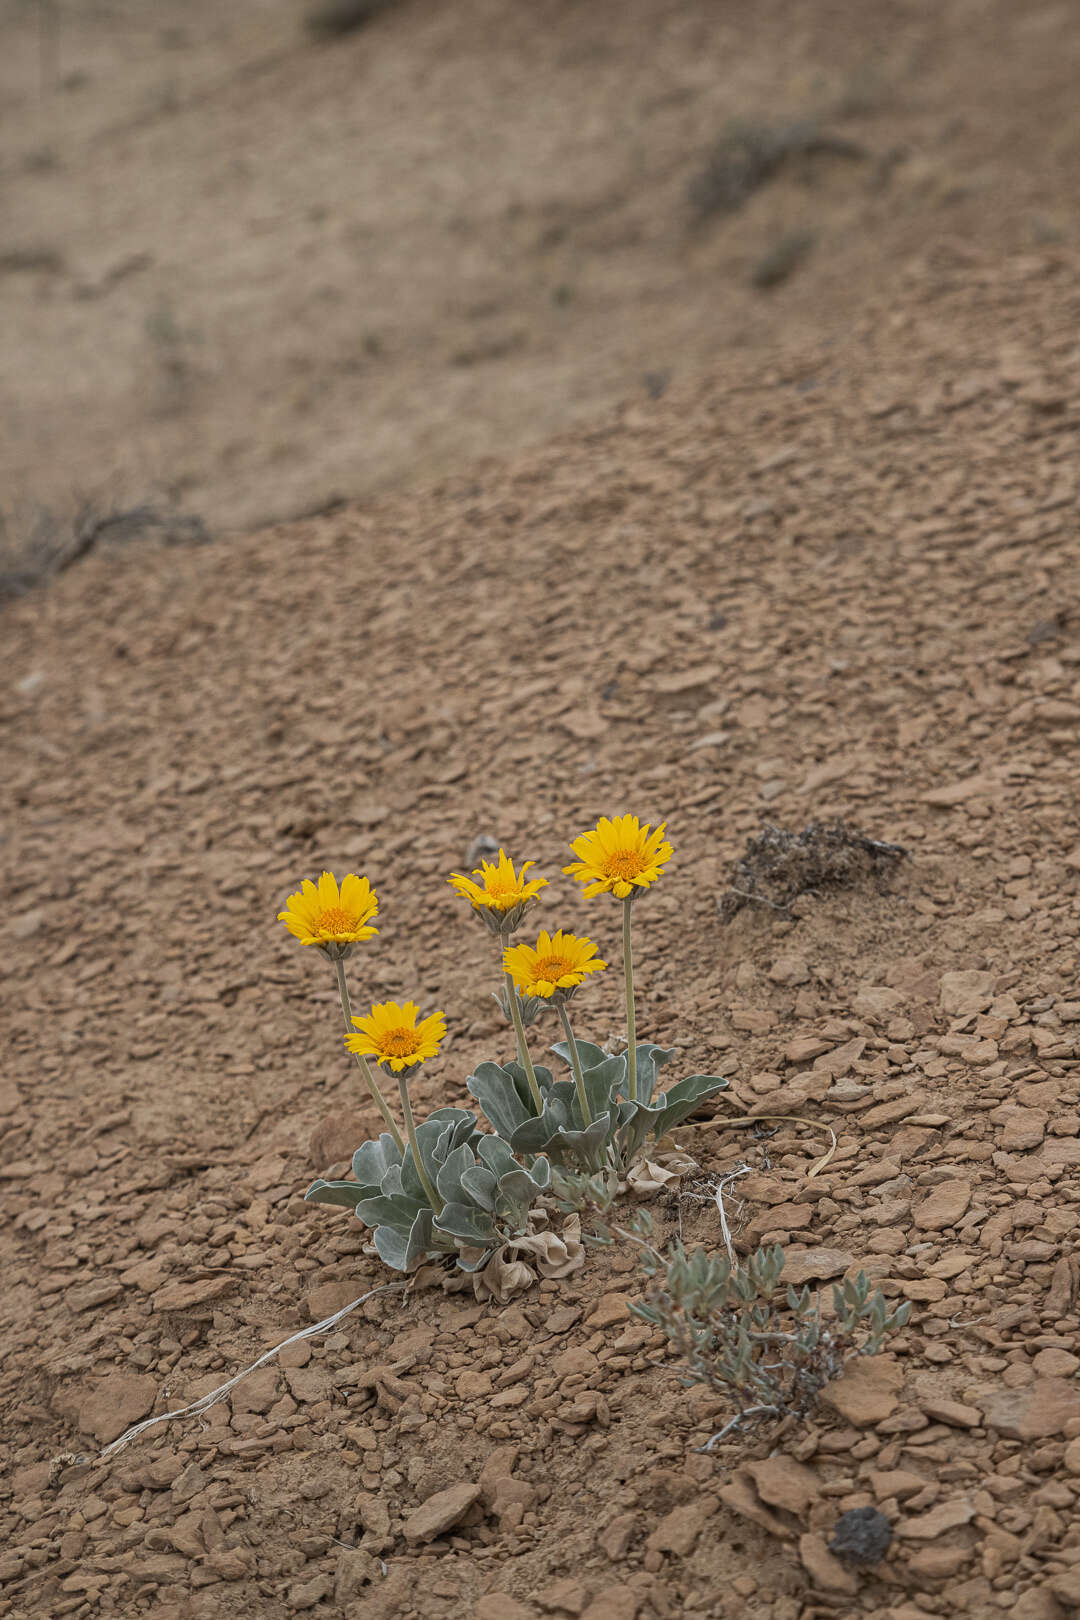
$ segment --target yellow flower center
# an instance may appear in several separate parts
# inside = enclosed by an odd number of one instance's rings
[[[639,850],[630,849],[628,850],[618,850],[604,856],[602,865],[605,875],[609,878],[629,880],[639,875],[647,863]]]
[[[316,925],[316,931],[332,934],[340,934],[354,932],[357,926],[357,918],[355,914],[344,910],[339,906],[331,906],[322,911],[318,918]]]
[[[510,903],[519,896],[518,886],[496,880],[489,880],[487,886],[487,895],[497,903]]]
[[[538,958],[532,968],[532,977],[534,981],[556,982],[562,976],[575,971],[574,965],[569,958],[559,955],[551,955],[546,957]]]
[[[420,1037],[416,1029],[404,1026],[382,1031],[378,1039],[383,1056],[394,1058],[407,1057],[415,1054],[421,1043]]]

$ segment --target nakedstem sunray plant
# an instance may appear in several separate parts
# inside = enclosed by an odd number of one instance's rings
[[[507,949],[503,956],[503,965],[518,993],[547,1000],[557,1007],[566,1038],[574,1081],[582,1114],[587,1126],[593,1123],[586,1092],[580,1055],[566,1009],[566,1003],[583,983],[588,974],[606,969],[607,964],[594,956],[597,948],[593,942],[560,930],[553,936],[542,930],[535,948],[523,944]],[[525,1055],[529,1069],[531,1064],[526,1046]]]
[[[519,928],[531,903],[542,888],[548,886],[545,878],[525,879],[525,872],[536,863],[529,861],[523,862],[518,873],[504,851],[500,848],[497,862],[482,861],[480,867],[474,870],[472,877],[481,879],[479,885],[467,876],[455,873],[447,880],[461,896],[468,900],[494,933],[500,936],[511,934]]]
[[[514,1027],[517,1061],[480,1063],[465,1083],[495,1135],[485,1133],[471,1110],[442,1106],[416,1125],[409,1096],[409,1076],[419,1063],[437,1056],[447,1028],[441,1012],[422,1019],[416,1002],[378,1002],[362,1017],[353,1017],[343,962],[356,943],[371,936],[378,903],[367,879],[350,874],[339,888],[331,874],[304,884],[279,916],[302,943],[318,945],[335,965],[346,1027],[345,1044],[354,1054],[388,1129],[377,1140],[361,1144],[352,1158],[352,1179],[314,1182],[307,1198],[352,1209],[374,1232],[375,1249],[389,1265],[407,1272],[429,1259],[454,1258],[463,1270],[479,1271],[502,1245],[526,1234],[536,1200],[551,1187],[553,1166],[566,1176],[602,1174],[614,1189],[642,1155],[649,1136],[658,1141],[703,1101],[728,1085],[722,1077],[692,1073],[665,1092],[656,1089],[659,1072],[675,1052],[636,1039],[629,929],[632,898],[658,880],[672,853],[661,825],[655,833],[629,815],[603,820],[571,845],[579,860],[566,870],[585,885],[587,895],[610,892],[624,903],[623,960],[627,1002],[627,1051],[613,1054],[574,1035],[566,1005],[606,965],[593,941],[562,930],[540,932],[535,945],[511,943],[548,880],[528,875],[532,861],[516,866],[504,850],[468,876],[456,872],[447,880],[495,938],[504,988],[498,1002]],[[566,1038],[550,1048],[569,1074],[561,1079],[531,1057],[525,1027],[545,1005],[556,1010]],[[368,1058],[397,1074],[404,1138],[368,1065]]]
[[[455,1258],[463,1270],[478,1271],[504,1242],[527,1231],[530,1210],[550,1182],[550,1167],[545,1160],[526,1170],[504,1143],[482,1134],[471,1110],[439,1108],[416,1126],[407,1077],[418,1064],[437,1055],[447,1027],[441,1011],[421,1019],[416,1002],[373,1003],[368,1014],[354,1018],[343,963],[354,944],[378,932],[367,924],[378,908],[367,879],[348,874],[339,888],[332,874],[324,872],[318,886],[307,880],[279,915],[300,943],[318,945],[334,964],[346,1027],[345,1046],[352,1051],[388,1129],[377,1140],[360,1144],[352,1158],[353,1179],[328,1182],[319,1177],[307,1192],[308,1199],[349,1208],[373,1230],[374,1248],[387,1265],[408,1273],[426,1260]],[[404,1138],[370,1069],[368,1057],[397,1074]],[[531,879],[502,911],[527,903],[544,883]]]
[[[399,1099],[418,1176],[430,1206],[438,1214],[442,1213],[444,1201],[433,1185],[418,1146],[406,1075],[408,1069],[436,1055],[446,1032],[444,1015],[439,1011],[418,1022],[419,1008],[416,1003],[385,1002],[372,1005],[369,1015],[351,1019],[359,1033],[345,1035],[345,1046],[359,1056],[375,1057],[379,1065],[386,1063],[399,1076]]]
[[[332,872],[323,871],[317,886],[310,880],[304,880],[300,891],[289,896],[284,910],[277,915],[302,945],[318,947],[335,966],[338,991],[347,1033],[351,1031],[352,1013],[344,963],[355,944],[379,933],[369,922],[378,912],[377,897],[367,878],[350,873],[343,879],[340,889]],[[369,1091],[398,1149],[404,1152],[404,1144],[399,1129],[362,1053],[357,1050],[356,1059]]]
[[[624,1177],[642,1153],[649,1135],[658,1140],[691,1113],[698,1103],[728,1084],[719,1076],[692,1075],[665,1093],[657,1090],[658,1070],[675,1056],[673,1050],[637,1041],[630,934],[630,909],[634,896],[658,881],[673,851],[660,826],[655,833],[632,815],[604,819],[570,846],[579,859],[564,870],[584,884],[588,896],[608,891],[623,901],[623,956],[627,1019],[627,1051],[612,1055],[593,1043],[574,1038],[564,1003],[579,990],[588,973],[602,970],[593,943],[562,932],[542,934],[535,945],[504,948],[503,968],[511,982],[507,989],[554,1003],[567,1038],[551,1049],[570,1071],[570,1080],[556,1080],[551,1070],[532,1061],[519,1019],[515,1019],[519,1053],[518,1064],[481,1063],[466,1084],[494,1129],[519,1155],[543,1155],[564,1173]]]
[[[465,875],[455,873],[447,880],[458,894],[470,902],[474,916],[480,919],[495,936],[501,953],[521,925],[547,880],[543,878],[526,879],[525,874],[535,863],[531,861],[523,862],[518,873],[504,850],[500,848],[497,862],[482,861],[480,868],[474,869],[473,877],[482,880],[478,885]],[[514,1027],[519,1062],[524,1070],[534,1105],[540,1111],[543,1105],[528,1051],[522,1003],[509,972],[504,966],[504,996],[495,998]]]
[[[626,1001],[629,1100],[637,1101],[637,1050],[631,938],[631,909],[637,895],[659,879],[662,869],[673,853],[672,846],[664,840],[665,823],[652,832],[650,826],[641,827],[637,817],[624,815],[613,819],[601,818],[595,828],[575,840],[571,846],[578,859],[562,870],[583,885],[586,897],[590,898],[601,893],[611,893],[623,901],[623,957]]]
[[[377,897],[367,878],[348,873],[339,887],[332,873],[324,870],[317,885],[305,879],[299,892],[288,897],[285,911],[278,914],[291,933],[305,946],[316,945],[333,959],[344,958],[353,944],[377,935],[379,931],[369,922],[378,912]]]

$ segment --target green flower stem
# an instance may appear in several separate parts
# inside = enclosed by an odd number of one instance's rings
[[[402,1069],[398,1077],[399,1095],[409,1143],[413,1154],[414,1164],[429,1204],[437,1216],[443,1212],[444,1202],[429,1179],[420,1154],[416,1140],[415,1126],[408,1089],[406,1069]]]
[[[559,1000],[557,1008],[570,1051],[572,1070],[579,1104],[586,1127],[594,1123],[586,1094],[580,1057],[576,1041],[564,1003]]]
[[[371,1095],[400,1153],[404,1156],[405,1144],[400,1131],[364,1056],[357,1051],[354,1055]],[[343,958],[339,957],[334,961],[346,1032],[350,1034],[354,1033],[352,1022],[351,1003],[347,985]]]
[[[543,1101],[527,1044],[518,997],[510,971],[505,971],[505,985],[516,1036],[520,1062],[524,1068],[534,1106],[538,1118],[543,1112]]]
[[[525,1043],[523,1022],[519,1022],[516,1013],[520,1006],[511,975],[503,966],[504,953],[510,946],[512,934],[501,934],[497,937],[499,956],[499,965],[504,977],[504,989],[507,1000],[508,1013],[514,1028],[519,1063],[525,1068],[527,1059],[527,1049]]]
[[[632,893],[623,900],[623,960],[624,964],[627,1031],[628,1096],[631,1102],[637,1102],[636,1021],[635,1013],[631,935],[631,909],[634,897]]]

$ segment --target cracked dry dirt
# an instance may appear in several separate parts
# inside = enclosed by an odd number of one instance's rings
[[[954,1614],[1057,1620],[1080,1609],[1080,1353],[1073,1233],[1080,1196],[1080,830],[1075,817],[1080,698],[1080,262],[1065,248],[1003,259],[955,244],[920,256],[853,320],[848,339],[630,408],[516,463],[480,465],[441,485],[210,548],[99,555],[7,610],[5,622],[6,1002],[2,1084],[3,1399],[0,1615],[211,1620],[223,1615],[588,1620]],[[353,958],[356,997],[406,994],[447,1011],[449,1039],[417,1083],[420,1107],[461,1100],[472,1065],[508,1046],[489,999],[491,946],[444,883],[476,833],[490,832],[552,879],[536,921],[584,928],[617,958],[617,907],[582,900],[559,875],[569,838],[601,813],[627,808],[668,824],[676,859],[639,910],[640,1036],[676,1043],[681,1065],[726,1073],[742,1109],[801,1116],[769,1137],[691,1123],[676,1134],[710,1173],[747,1159],[738,1242],[781,1239],[811,1279],[862,1268],[914,1314],[888,1354],[839,1384],[812,1419],[696,1453],[724,1409],[680,1388],[663,1345],[625,1310],[640,1285],[621,1247],[498,1308],[435,1292],[384,1298],[250,1379],[205,1418],[154,1430],[106,1464],[97,1453],[131,1421],[200,1395],[283,1336],[386,1279],[347,1214],[301,1203],[303,1188],[373,1126],[340,1040],[331,976],[273,920],[288,890],[323,866],[367,871],[381,895],[383,935]],[[792,828],[835,815],[910,852],[889,879],[801,897],[789,918],[756,904],[720,921],[726,872],[763,819]],[[887,1559],[858,1571],[825,1551],[838,1515],[869,1503],[895,1527]],[[603,1037],[620,1022],[616,973],[580,1000],[582,1032]],[[683,1206],[686,1236],[716,1246],[719,1222],[707,1203]],[[828,1123],[840,1144],[824,1173],[807,1179]],[[664,1233],[679,1219],[671,1199],[654,1207]]]

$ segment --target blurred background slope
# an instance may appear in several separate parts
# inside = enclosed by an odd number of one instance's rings
[[[919,255],[962,255],[973,237],[1013,252],[1075,239],[1080,188],[1080,6],[983,0],[868,5],[858,0],[403,0],[305,7],[301,0],[89,0],[7,0],[0,8],[0,481],[7,545],[147,500],[196,516],[212,530],[259,524],[545,438],[619,398],[661,393],[670,379],[701,371],[744,375],[799,338],[837,330]]]

